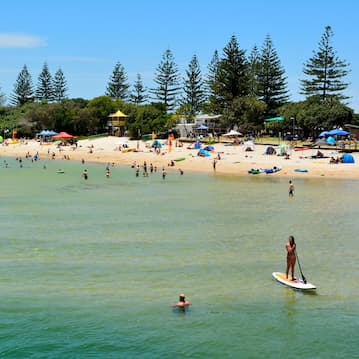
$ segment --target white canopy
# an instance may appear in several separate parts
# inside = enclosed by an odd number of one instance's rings
[[[234,130],[229,130],[231,131],[225,134],[222,135],[224,136],[240,136],[243,134],[239,132]]]

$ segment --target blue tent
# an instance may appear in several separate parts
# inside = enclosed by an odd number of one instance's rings
[[[209,151],[213,151],[214,150],[214,146],[210,145],[209,145],[205,147],[204,146],[204,150]]]
[[[329,136],[326,140],[326,142],[330,145],[334,145],[336,141],[335,140],[332,136]]]
[[[343,159],[343,163],[355,163],[355,161],[352,155],[347,153],[345,153],[342,158]]]
[[[198,156],[202,156],[209,157],[210,155],[211,154],[207,151],[203,149],[200,149],[197,154]]]

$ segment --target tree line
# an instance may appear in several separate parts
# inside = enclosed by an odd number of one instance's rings
[[[253,46],[248,56],[245,50],[240,48],[237,38],[233,34],[221,54],[216,49],[205,73],[202,73],[198,57],[194,53],[183,76],[181,76],[171,50],[167,49],[155,71],[154,88],[148,90],[143,84],[141,75],[137,74],[135,82],[131,87],[125,69],[120,62],[116,63],[108,82],[104,95],[91,100],[75,99],[67,99],[67,83],[61,68],[52,77],[46,62],[38,77],[37,88],[33,88],[31,76],[25,65],[19,74],[10,97],[11,106],[0,108],[0,127],[20,127],[25,133],[46,128],[63,129],[78,134],[100,133],[106,131],[108,115],[117,109],[122,109],[128,116],[129,128],[131,136],[137,136],[141,133],[166,130],[175,124],[176,117],[184,117],[191,122],[199,112],[222,115],[220,126],[224,128],[236,127],[244,131],[260,131],[266,118],[281,115],[286,119],[282,124],[272,124],[272,130],[278,130],[277,126],[293,128],[293,120],[307,134],[316,131],[359,121],[352,111],[346,104],[345,91],[349,84],[345,80],[349,72],[349,64],[338,57],[332,45],[333,33],[331,27],[327,26],[319,42],[317,49],[304,65],[300,91],[305,97],[305,101],[291,102],[287,85],[287,77],[270,35],[267,35],[261,47]],[[5,95],[0,92],[0,104],[4,102]]]

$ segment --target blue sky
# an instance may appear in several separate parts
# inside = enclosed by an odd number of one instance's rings
[[[40,0],[26,1],[6,1],[1,4],[0,41],[0,85],[2,92],[9,96],[13,90],[16,79],[24,64],[29,68],[35,86],[43,65],[46,61],[52,74],[61,66],[68,83],[70,97],[80,97],[90,99],[104,94],[108,80],[117,61],[124,65],[130,84],[134,82],[136,74],[140,73],[146,86],[152,88],[155,70],[167,48],[171,49],[180,72],[184,73],[192,56],[196,53],[204,73],[216,49],[221,52],[233,33],[237,38],[240,47],[249,53],[255,43],[261,48],[266,34],[270,35],[286,73],[291,100],[296,101],[303,99],[299,92],[299,80],[303,78],[303,65],[316,50],[326,25],[330,25],[334,33],[332,44],[339,58],[349,62],[351,71],[347,79],[351,83],[345,94],[350,96],[349,105],[359,113],[359,51],[358,47],[359,29],[357,25],[359,8],[356,0],[344,0],[340,2],[317,0],[286,1],[280,0],[265,1],[215,0],[148,1],[144,0],[123,1],[119,0],[88,1],[64,0],[56,2]]]

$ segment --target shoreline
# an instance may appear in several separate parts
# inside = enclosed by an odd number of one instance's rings
[[[245,175],[250,176],[275,176],[291,178],[322,178],[345,179],[359,179],[359,153],[351,153],[356,163],[350,164],[339,163],[335,164],[329,164],[330,157],[338,157],[342,155],[336,150],[320,149],[325,158],[311,158],[316,155],[317,149],[304,150],[289,150],[289,160],[282,156],[265,154],[268,146],[259,144],[254,146],[254,150],[247,152],[243,145],[229,146],[223,143],[214,144],[214,150],[209,157],[203,157],[197,156],[198,149],[187,149],[188,144],[183,143],[183,147],[174,147],[170,150],[165,140],[159,140],[163,145],[161,149],[161,154],[156,154],[150,146],[153,141],[128,141],[129,152],[123,152],[119,150],[119,143],[123,143],[126,139],[110,136],[102,138],[89,140],[79,140],[77,148],[70,146],[62,146],[58,148],[54,143],[44,145],[34,140],[30,140],[23,143],[7,144],[0,145],[0,156],[17,157],[23,157],[27,154],[31,156],[38,153],[40,160],[52,160],[52,154],[55,153],[55,160],[64,160],[65,157],[73,161],[81,161],[97,163],[112,163],[116,166],[132,166],[135,162],[141,166],[145,160],[148,166],[151,163],[159,169],[174,170],[180,169],[185,171],[237,176]],[[270,169],[274,167],[282,168],[278,172],[269,174],[263,173],[255,175],[248,174],[249,169]],[[219,152],[221,159],[216,161],[216,170],[214,170],[213,162]],[[174,160],[174,166],[168,165]],[[276,150],[279,146],[273,146]]]

